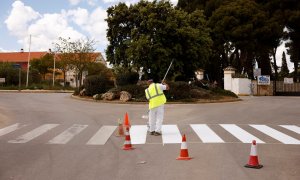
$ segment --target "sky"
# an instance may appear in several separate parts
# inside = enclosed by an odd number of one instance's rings
[[[105,56],[104,52],[108,44],[106,36],[107,24],[105,20],[107,17],[106,9],[121,2],[125,3],[128,5],[136,3],[140,0],[1,0],[0,5],[0,52],[15,51],[20,51],[20,49],[24,49],[24,51],[29,51],[29,44],[31,51],[47,51],[49,48],[54,49],[52,44],[57,41],[59,37],[68,38],[70,37],[72,40],[88,38],[96,40],[96,51],[100,52]],[[284,44],[278,48],[276,57],[278,61],[278,65],[281,66],[281,59],[282,53],[285,49]],[[287,56],[288,64],[290,71],[292,71],[293,67],[289,60],[289,56]],[[169,0],[173,5],[177,5],[178,0]],[[30,34],[31,36],[31,44],[30,41]]]

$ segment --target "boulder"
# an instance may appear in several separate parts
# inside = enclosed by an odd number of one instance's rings
[[[113,100],[114,100],[115,96],[116,95],[112,92],[108,92],[104,93],[101,97],[101,99],[110,101]]]
[[[99,94],[95,94],[94,96],[93,94],[93,99],[95,100],[99,100],[100,99],[100,95]]]
[[[121,91],[120,94],[120,100],[124,102],[126,102],[132,99],[132,96],[129,92],[125,91]]]
[[[86,90],[84,89],[82,89],[79,94],[81,96],[85,96],[86,94]]]

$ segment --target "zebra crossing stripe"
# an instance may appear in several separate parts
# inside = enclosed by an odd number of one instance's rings
[[[182,139],[181,139],[182,137],[180,132],[177,126],[178,125],[163,125],[162,128],[162,136],[163,144],[164,144],[181,143]]]
[[[75,124],[69,128],[54,138],[47,143],[50,144],[65,144],[71,140],[74,136],[78,134],[88,126],[89,125],[83,125]]]
[[[0,129],[0,136],[2,136],[12,132],[21,128],[27,125],[22,125],[22,126],[18,123],[11,125],[7,127]]]
[[[279,125],[282,127],[294,132],[300,134],[300,128],[298,126],[294,125]]]
[[[89,145],[104,145],[115,130],[118,127],[116,126],[102,126],[97,132],[87,143]]]
[[[294,138],[287,135],[276,130],[265,125],[249,125],[252,127],[273,138],[285,144],[300,144],[300,141]]]
[[[57,124],[45,124],[41,126],[23,135],[18,137],[14,140],[7,141],[10,143],[25,143],[32,140],[37,137],[45,133],[55,127],[59,125]]]
[[[202,141],[204,143],[224,143],[224,141],[212,130],[205,124],[192,124],[190,125],[195,132]]]
[[[148,130],[147,125],[133,125],[135,126],[131,126],[130,130],[131,144],[144,144],[146,143],[147,131]]]
[[[250,143],[254,140],[256,140],[257,143],[266,143],[253,135],[249,133],[243,129],[234,124],[221,124],[219,125],[223,127],[223,128],[234,136],[242,142],[245,143]]]

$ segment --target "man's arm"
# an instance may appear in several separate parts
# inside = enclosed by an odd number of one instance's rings
[[[166,86],[165,90],[169,90],[169,86],[166,82],[165,84],[165,80],[164,82],[163,80],[162,85],[165,85]]]

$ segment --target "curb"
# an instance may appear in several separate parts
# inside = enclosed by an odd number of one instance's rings
[[[110,101],[100,100],[96,100],[89,98],[82,97],[76,96],[75,97],[72,93],[71,98],[84,101],[87,101],[101,103],[119,104],[148,104],[148,102],[133,102],[135,101],[123,102],[118,100]],[[242,101],[242,99],[238,98],[234,99],[228,99],[210,100],[199,100],[195,102],[168,102],[165,104],[196,104],[213,103],[220,103],[233,102]]]

